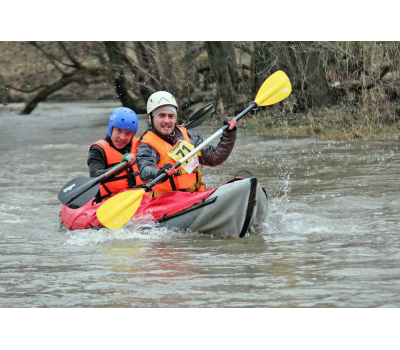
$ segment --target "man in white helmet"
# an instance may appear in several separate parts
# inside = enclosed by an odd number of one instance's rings
[[[205,186],[202,182],[202,165],[215,166],[223,163],[229,156],[234,146],[236,138],[236,118],[228,118],[223,122],[230,127],[224,131],[217,147],[210,145],[205,146],[198,154],[176,169],[172,166],[204,141],[199,135],[188,131],[183,126],[177,126],[177,113],[179,108],[173,95],[165,91],[158,91],[150,96],[147,103],[147,111],[151,127],[142,134],[138,141],[140,144],[137,150],[136,159],[141,178],[146,184],[157,177],[165,171],[169,176],[154,186],[152,196],[156,197],[167,191],[204,191]]]

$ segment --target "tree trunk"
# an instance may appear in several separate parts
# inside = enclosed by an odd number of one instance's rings
[[[156,54],[156,58],[157,64],[163,84],[164,88],[169,91],[176,96],[180,96],[182,89],[179,82],[176,76],[174,67],[173,62],[173,58],[168,47],[167,42],[163,41],[155,42]]]
[[[138,79],[137,81],[139,85],[138,94],[146,101],[153,92],[162,89],[162,87],[158,81],[150,76],[154,74],[159,77],[159,73],[156,69],[155,61],[150,49],[151,43],[147,42],[136,42],[135,45],[135,50],[138,60],[138,64],[141,68],[137,73]],[[147,71],[150,74],[146,74]]]
[[[251,61],[251,89],[252,95],[256,96],[259,89],[267,77],[273,72],[274,68],[271,64],[271,62],[273,59],[271,52],[273,43],[269,42],[264,42],[256,41],[253,45],[253,53]]]
[[[70,73],[63,74],[61,78],[52,84],[47,86],[42,89],[29,100],[26,104],[24,108],[19,114],[30,114],[37,105],[37,104],[46,100],[48,96],[77,80],[77,75],[82,72],[80,70],[76,70]]]
[[[200,51],[197,44],[189,41],[185,43],[185,53],[183,63],[182,61],[183,67],[183,71],[185,72],[185,76],[186,84],[182,85],[186,95],[190,95],[197,90],[201,90],[201,85],[197,79],[196,64],[196,52]]]
[[[7,106],[8,103],[10,98],[9,97],[9,93],[4,80],[2,76],[0,74],[0,102]]]
[[[325,74],[319,54],[313,46],[313,43],[291,42],[287,42],[286,45],[288,61],[288,66],[293,76],[292,80],[293,84],[293,87],[297,93],[296,95],[298,109],[304,111],[316,107],[327,106],[333,103],[334,99],[327,84]],[[310,44],[310,48],[306,46]]]
[[[125,42],[104,42],[109,60],[111,71],[115,86],[116,92],[123,106],[132,109],[137,113],[146,113],[146,101],[136,98],[131,94],[128,85],[129,84],[125,74],[124,66],[126,66],[127,62],[125,51]]]
[[[317,107],[328,106],[333,103],[333,99],[326,81],[325,73],[318,55],[315,51],[305,55],[304,59],[306,63],[306,73],[307,79],[308,95],[310,98],[312,107]]]
[[[233,42],[211,42],[207,41],[205,45],[211,67],[217,86],[218,94],[222,101],[224,108],[234,110],[238,101],[237,100],[237,95],[235,90],[237,86],[238,80],[237,68],[235,50]]]

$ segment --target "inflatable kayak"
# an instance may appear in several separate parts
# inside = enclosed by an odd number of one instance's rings
[[[150,221],[157,222],[160,226],[210,234],[219,234],[237,237],[243,237],[249,232],[256,231],[261,228],[267,214],[267,195],[263,187],[259,185],[257,179],[253,177],[244,179],[240,178],[233,179],[216,189],[208,189],[203,192],[182,192],[176,191],[164,193],[156,198],[143,197],[141,204],[135,214],[125,227],[129,227],[139,221]],[[99,228],[103,227],[96,216],[96,211],[102,203],[94,203],[90,201],[79,209],[73,209],[63,206],[60,215],[62,225],[71,230],[80,229]],[[118,192],[135,191],[135,189],[129,189]]]

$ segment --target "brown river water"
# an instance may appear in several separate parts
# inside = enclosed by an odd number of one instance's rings
[[[238,170],[244,169],[257,177],[269,194],[269,211],[262,233],[241,239],[207,236],[199,233],[168,230],[149,223],[133,229],[67,231],[60,227],[59,216],[61,205],[57,198],[58,192],[69,179],[88,175],[86,160],[90,144],[106,135],[109,114],[118,103],[91,102],[87,103],[43,103],[29,116],[18,115],[19,103],[0,107],[0,149],[2,162],[0,169],[0,307],[251,307],[262,308],[285,307],[400,307],[400,166],[399,141],[318,141],[313,138],[272,138],[267,135],[249,136],[239,133],[233,154],[224,164],[215,168],[206,168],[205,181],[209,187],[216,187],[234,176]],[[206,138],[220,127],[199,127],[194,130]],[[140,131],[146,126],[142,118]]]

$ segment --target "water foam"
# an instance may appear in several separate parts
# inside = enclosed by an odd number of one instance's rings
[[[102,244],[106,242],[118,240],[133,240],[162,241],[168,241],[175,237],[185,235],[184,231],[177,230],[173,230],[169,228],[163,227],[153,221],[146,220],[146,215],[133,222],[132,221],[120,229],[112,230],[105,228],[98,230],[76,230],[69,233],[69,237],[65,244],[78,246]]]
[[[82,147],[79,145],[69,143],[65,143],[63,144],[47,144],[40,147],[38,148],[42,149],[46,149],[44,150],[51,149],[62,149],[60,150],[69,149],[79,149]]]
[[[299,237],[300,236],[312,234],[324,234],[330,232],[329,225],[325,225],[321,217],[315,214],[309,214],[298,212],[299,207],[298,203],[293,203],[291,199],[291,190],[290,171],[287,171],[284,175],[279,187],[283,195],[269,200],[269,208],[267,217],[263,224],[263,236],[291,236]]]

